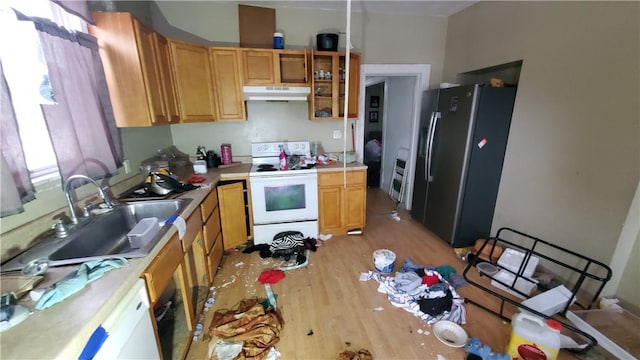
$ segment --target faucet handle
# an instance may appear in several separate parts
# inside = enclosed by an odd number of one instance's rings
[[[59,220],[50,227],[55,230],[55,236],[58,238],[63,238],[69,235],[66,227],[62,220]]]
[[[86,218],[91,216],[91,211],[97,208],[98,207],[94,204],[88,204],[83,207],[83,217],[85,217]]]

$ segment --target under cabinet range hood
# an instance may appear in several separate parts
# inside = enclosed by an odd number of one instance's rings
[[[310,93],[310,87],[299,87],[277,86],[243,86],[244,100],[251,101],[308,101],[308,97]]]

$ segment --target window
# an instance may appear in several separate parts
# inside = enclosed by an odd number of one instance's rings
[[[17,10],[26,15],[50,19],[68,29],[86,32],[87,27],[84,20],[63,10],[47,0],[5,0],[0,7],[0,31],[11,36],[3,36],[0,45],[0,55],[6,79],[11,92],[12,101],[18,124],[27,164],[33,183],[38,184],[47,180],[59,178],[57,162],[47,127],[42,114],[41,104],[52,103],[51,98],[48,94],[48,70],[42,54],[39,38],[32,23],[17,21],[12,8]]]

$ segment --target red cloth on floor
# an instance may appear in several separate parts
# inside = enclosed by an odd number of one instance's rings
[[[426,284],[427,286],[431,286],[440,282],[439,277],[436,275],[424,275],[422,279],[422,284]]]
[[[285,273],[283,271],[279,270],[269,270],[267,271],[263,271],[259,276],[258,281],[262,284],[274,284],[276,283],[285,277]]]

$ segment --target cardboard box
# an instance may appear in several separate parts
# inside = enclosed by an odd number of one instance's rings
[[[498,265],[513,272],[514,273],[518,273],[519,269],[525,258],[525,253],[510,248],[506,248],[498,260]],[[534,256],[530,256],[521,275],[527,278],[531,278],[533,275],[539,262],[539,258]]]
[[[571,303],[575,302],[575,296],[572,300],[572,292],[564,286],[561,285],[523,301],[521,304],[549,316],[550,316],[564,310],[567,303],[571,298]]]
[[[528,296],[536,289],[537,285],[536,281],[534,280],[529,281],[521,277],[516,278],[516,275],[510,273],[507,271],[501,270],[493,276],[493,280],[491,281],[491,285],[495,287],[505,291],[513,295],[522,299],[526,297],[511,289],[512,288],[525,294]],[[507,285],[503,285],[503,283]]]

